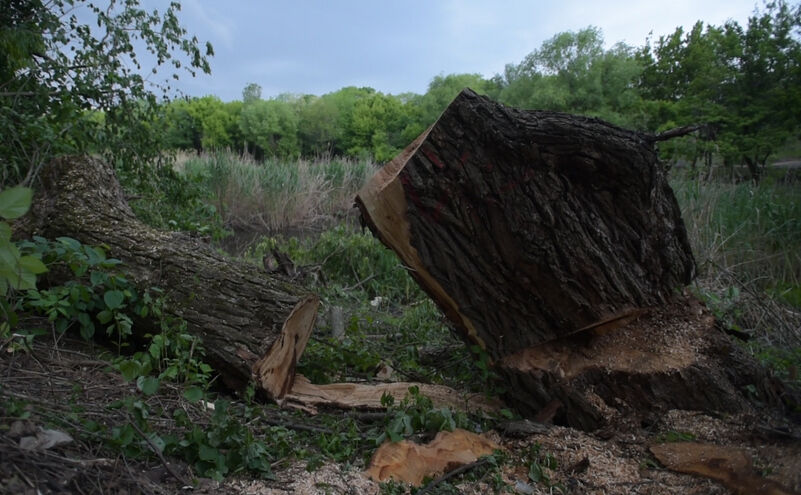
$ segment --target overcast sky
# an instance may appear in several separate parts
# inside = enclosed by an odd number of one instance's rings
[[[240,99],[244,85],[253,82],[263,87],[262,98],[268,98],[283,93],[306,93],[320,95],[348,86],[370,86],[384,93],[425,92],[431,79],[438,74],[479,73],[487,77],[501,72],[507,63],[518,63],[544,41],[562,31],[575,31],[592,24],[602,29],[608,47],[620,41],[633,46],[643,45],[650,31],[656,37],[671,33],[678,26],[691,27],[698,19],[717,26],[730,19],[744,25],[756,5],[755,0],[497,0],[316,0],[269,1],[265,0],[182,0],[181,21],[190,33],[213,44],[216,54],[211,60],[212,76],[184,77],[179,85],[189,96],[215,95],[226,101]],[[167,1],[149,0],[145,5],[157,7]]]

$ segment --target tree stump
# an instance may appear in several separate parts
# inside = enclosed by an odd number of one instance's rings
[[[736,387],[764,379],[750,367],[737,376],[714,354],[726,346],[725,339],[696,315],[692,335],[678,331],[660,333],[678,322],[659,320],[665,307],[673,319],[691,311],[691,302],[675,298],[695,275],[695,264],[679,209],[653,145],[660,138],[626,130],[593,118],[554,112],[516,110],[464,90],[431,127],[371,179],[355,198],[365,223],[383,243],[396,252],[414,277],[448,317],[457,333],[469,344],[483,347],[508,385],[507,401],[530,415],[559,401],[563,422],[590,430],[604,425],[607,409],[633,408],[651,410],[665,407],[738,409],[745,406]],[[635,337],[624,341],[615,331],[634,328]],[[686,394],[699,385],[712,387],[714,392]],[[667,359],[672,350],[685,354],[681,359]],[[685,344],[682,337],[697,339]]]
[[[200,337],[206,352],[206,360],[220,373],[225,385],[240,390],[254,377],[271,398],[281,398],[292,388],[296,361],[303,351],[315,322],[318,298],[306,290],[247,263],[224,257],[209,246],[185,234],[161,231],[145,225],[135,217],[111,168],[100,160],[87,157],[65,157],[53,161],[41,173],[42,187],[37,190],[30,213],[22,219],[21,229],[27,234],[50,238],[69,236],[85,244],[106,246],[111,255],[124,261],[121,271],[140,289],[156,286],[164,289],[173,315],[186,320],[189,332]],[[134,331],[144,334],[148,328],[136,325]]]

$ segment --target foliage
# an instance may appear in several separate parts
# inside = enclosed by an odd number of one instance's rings
[[[557,469],[558,463],[555,457],[551,453],[542,453],[540,444],[535,443],[530,445],[527,454],[526,464],[528,465],[528,476],[529,480],[535,483],[541,483],[553,493],[564,493],[565,490],[561,483],[553,483],[550,477],[552,471]]]
[[[85,0],[14,1],[4,3],[0,19],[0,118],[0,184],[31,183],[39,169],[52,156],[63,153],[93,151],[103,153],[119,168],[131,171],[159,155],[161,133],[152,131],[158,112],[155,89],[159,89],[165,97],[171,89],[168,82],[154,89],[144,74],[166,69],[174,79],[184,69],[194,76],[196,69],[209,73],[208,57],[214,53],[209,43],[202,49],[196,37],[189,38],[178,20],[179,3],[173,2],[161,13],[140,8],[137,0],[121,2],[111,1],[105,9]],[[136,45],[143,47],[147,54],[137,53]],[[152,70],[143,69],[143,64],[152,64]]]
[[[608,50],[604,50],[602,31],[592,26],[576,32],[563,32],[544,42],[540,48],[532,52],[518,65],[508,64],[503,75],[496,76],[494,80],[500,88],[498,98],[505,103],[525,108],[554,110],[598,116],[616,123],[631,126],[640,126],[641,97],[635,85],[642,70],[641,65],[633,56],[635,50],[619,42]]]
[[[708,169],[712,167],[712,154],[719,154],[728,167],[745,162],[752,180],[759,181],[769,157],[790,138],[797,136],[799,122],[797,118],[801,92],[801,5],[791,6],[781,0],[767,3],[763,12],[756,11],[749,19],[746,28],[732,21],[720,27],[698,23],[685,33],[681,26],[670,35],[660,37],[653,48],[648,44],[639,51],[638,57],[645,66],[641,87],[647,97],[666,103],[661,107],[666,111],[652,119],[652,125],[663,127],[702,123],[705,127],[699,137],[702,142],[673,150],[694,162],[702,156]]]
[[[387,408],[388,414],[386,419],[384,432],[375,439],[376,445],[380,445],[386,440],[397,442],[416,433],[435,433],[441,431],[451,431],[456,428],[468,429],[472,426],[466,414],[452,410],[447,407],[435,408],[431,400],[420,392],[418,386],[410,386],[406,396],[395,406],[393,396],[386,394],[381,398],[382,406]]]
[[[48,270],[37,255],[23,254],[11,239],[12,234],[11,227],[6,221],[0,221],[0,312],[2,312],[2,322],[0,322],[0,337],[7,338],[12,328],[17,325],[16,303],[8,296],[15,291],[36,289],[36,276]],[[32,190],[28,188],[16,187],[0,191],[0,218],[7,220],[13,220],[24,215],[30,207],[32,196]]]

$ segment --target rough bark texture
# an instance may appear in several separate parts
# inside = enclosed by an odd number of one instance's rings
[[[590,430],[605,426],[621,411],[634,411],[642,416],[670,408],[735,411],[749,407],[741,391],[749,384],[762,400],[778,399],[781,392],[750,359],[734,349],[693,299],[677,298],[678,290],[694,278],[695,265],[680,212],[652,145],[657,139],[594,119],[559,113],[513,110],[465,89],[450,105],[436,123],[372,178],[355,199],[365,222],[376,236],[399,255],[417,281],[437,303],[466,341],[484,347],[508,385],[507,401],[532,418],[547,407],[558,407],[557,421]]]
[[[527,347],[562,337],[583,329],[629,315],[638,309],[662,304],[693,277],[695,265],[677,204],[651,144],[644,136],[594,119],[551,112],[522,111],[508,108],[465,89],[444,112],[437,123],[375,177],[357,197],[363,216],[376,234],[403,257],[415,277],[469,339],[484,346],[495,360]]]
[[[207,245],[184,234],[153,229],[136,219],[111,168],[100,160],[84,157],[66,157],[52,162],[41,172],[42,187],[37,191],[32,210],[21,227],[26,233],[45,237],[70,236],[86,244],[107,246],[111,256],[122,260],[124,274],[140,288],[155,286],[165,289],[171,312],[187,321],[189,331],[202,339],[208,361],[222,376],[225,383],[232,388],[242,388],[256,374],[263,388],[273,397],[282,397],[292,386],[295,362],[302,352],[314,324],[318,299],[305,290],[271,275],[252,265],[226,258]]]

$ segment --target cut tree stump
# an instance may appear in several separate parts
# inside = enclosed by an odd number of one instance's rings
[[[457,333],[469,344],[483,347],[508,385],[507,401],[532,418],[543,408],[562,404],[556,420],[592,431],[610,421],[610,410],[654,411],[669,408],[738,410],[746,406],[739,388],[752,383],[758,397],[766,399],[765,376],[740,353],[732,366],[727,341],[701,313],[695,314],[691,300],[676,297],[695,275],[695,264],[680,211],[653,145],[661,138],[623,129],[596,119],[553,112],[516,110],[464,89],[429,129],[375,175],[355,198],[365,224],[387,246],[396,252],[412,275],[448,317]]]
[[[124,275],[141,289],[155,286],[164,289],[173,315],[185,319],[190,333],[199,336],[206,351],[206,360],[217,370],[228,387],[240,390],[254,377],[271,398],[282,398],[292,387],[296,362],[304,349],[315,322],[319,298],[306,290],[247,263],[225,257],[206,244],[183,233],[161,231],[145,225],[135,217],[111,168],[101,160],[85,157],[65,157],[53,161],[41,172],[42,187],[37,190],[30,213],[23,218],[19,228],[25,234],[52,238],[68,236],[88,245],[106,246],[111,256],[121,259]],[[135,325],[135,331],[145,333],[147,326]]]

